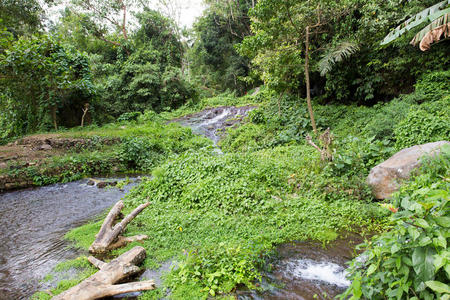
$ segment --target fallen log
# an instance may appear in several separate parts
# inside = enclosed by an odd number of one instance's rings
[[[121,247],[125,245],[130,242],[141,241],[149,237],[145,235],[139,235],[131,237],[127,237],[119,236],[125,229],[128,224],[144,209],[150,204],[149,202],[140,205],[128,215],[119,223],[112,225],[121,212],[124,206],[123,201],[118,201],[113,207],[108,214],[103,223],[99,232],[96,236],[96,239],[90,247],[88,252],[95,253],[103,253],[107,251]]]
[[[141,271],[137,265],[141,263],[145,258],[146,252],[143,247],[137,246],[108,263],[106,263],[92,256],[87,259],[100,270],[79,284],[60,294],[54,297],[53,300],[92,300],[127,293],[154,289],[155,285],[153,280],[118,284],[115,284]]]

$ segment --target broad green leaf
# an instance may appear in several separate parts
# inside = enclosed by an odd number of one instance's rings
[[[419,273],[417,270],[422,263],[423,265],[423,263],[425,259],[425,252],[424,248],[420,247],[416,248],[415,248],[412,255],[412,260],[413,266],[417,274]]]
[[[444,216],[440,217],[434,217],[435,222],[439,225],[443,227],[448,228],[450,227],[450,217]]]
[[[450,264],[446,264],[444,268],[447,274],[447,277],[450,277]]]
[[[432,279],[434,275],[435,270],[434,266],[434,262],[433,255],[436,253],[432,249],[421,247],[417,247],[419,248],[414,249],[412,257],[413,267],[419,279],[424,281]]]
[[[435,247],[438,247],[439,246],[445,249],[447,248],[447,242],[445,238],[441,235],[440,234],[437,238],[433,238],[433,243]]]
[[[404,197],[401,203],[401,207],[402,207],[407,210],[409,210],[411,205],[411,203],[408,199],[408,198],[405,197],[405,199]]]
[[[431,237],[425,236],[424,237],[420,239],[419,243],[420,247],[421,245],[422,247],[432,243],[431,239],[429,238]]]
[[[423,219],[417,219],[416,221],[417,225],[421,227],[426,229],[430,227],[427,221]]]
[[[412,261],[409,257],[405,256],[402,256],[402,259],[403,263],[409,266],[412,266]]]
[[[358,279],[357,279],[352,282],[353,292],[354,299],[360,299],[362,295],[361,284],[360,280]]]
[[[373,264],[371,265],[370,265],[367,271],[367,276],[369,276],[375,272],[377,268],[378,267],[374,264]]]
[[[445,8],[450,4],[450,0],[445,0],[425,9],[407,20],[392,31],[382,40],[381,45],[384,45],[389,43],[396,39],[413,28],[425,22],[429,22],[433,21],[441,16],[446,13]]]
[[[395,243],[391,248],[391,253],[394,254],[400,250],[401,249],[399,244],[397,243]]]
[[[450,293],[450,288],[447,284],[437,281],[426,281],[425,283],[429,288],[438,293]]]
[[[412,226],[408,227],[408,232],[413,239],[414,240],[416,240],[420,235],[420,233],[418,229]]]
[[[434,264],[436,271],[436,272],[442,267],[446,264],[446,260],[445,252],[435,255],[434,260]]]

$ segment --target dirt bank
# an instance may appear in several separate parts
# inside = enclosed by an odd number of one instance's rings
[[[54,157],[62,156],[69,153],[80,152],[88,149],[92,149],[99,146],[110,145],[121,142],[119,138],[102,138],[98,139],[88,138],[74,138],[62,137],[57,134],[39,134],[22,138],[3,146],[0,146],[0,191],[9,190],[34,186],[40,183],[35,181],[37,175],[51,176],[65,171],[65,166],[49,166],[45,164]]]

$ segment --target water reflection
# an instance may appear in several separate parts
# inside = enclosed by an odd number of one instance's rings
[[[0,300],[26,299],[39,288],[40,282],[59,262],[76,257],[80,254],[72,248],[68,247],[68,243],[62,237],[71,229],[81,225],[102,213],[124,196],[130,185],[123,192],[116,188],[110,189],[99,189],[86,184],[87,180],[63,184],[58,184],[45,187],[17,191],[0,194]]]

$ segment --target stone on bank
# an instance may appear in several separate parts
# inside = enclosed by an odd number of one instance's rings
[[[441,146],[450,144],[448,141],[439,141],[415,146],[401,150],[385,161],[371,169],[367,182],[371,188],[376,199],[385,199],[390,197],[394,192],[398,190],[402,182],[408,179],[413,171],[419,167],[423,156],[428,155],[433,156],[439,154]]]

